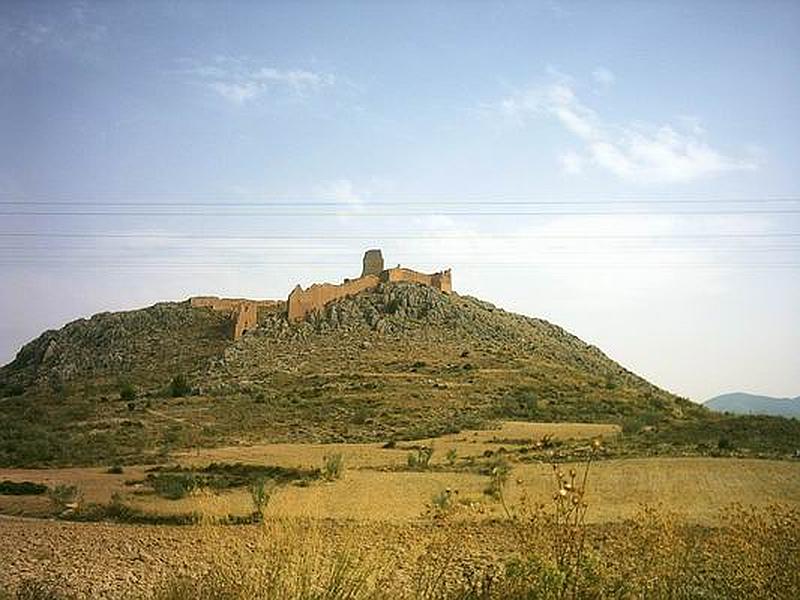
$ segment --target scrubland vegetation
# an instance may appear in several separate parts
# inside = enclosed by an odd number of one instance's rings
[[[433,501],[426,537],[402,557],[390,546],[365,546],[356,526],[345,534],[330,535],[319,522],[269,516],[269,491],[255,483],[252,500],[264,517],[254,537],[244,541],[230,535],[229,521],[203,520],[199,526],[203,544],[214,556],[195,572],[166,576],[154,582],[152,588],[118,596],[170,600],[209,599],[364,599],[465,600],[631,598],[678,599],[794,598],[800,587],[800,510],[778,505],[762,511],[733,506],[724,511],[719,527],[689,525],[663,507],[643,507],[635,518],[616,524],[587,525],[585,517],[590,506],[587,500],[592,476],[591,458],[586,464],[552,465],[552,496],[532,498],[523,493],[514,503],[506,499],[507,487],[519,486],[498,463],[489,474],[495,500],[504,506],[504,518],[482,526],[481,554],[470,552],[464,544],[473,527],[459,518],[459,503],[450,501],[449,491]],[[64,599],[81,597],[80,585],[48,577],[26,580],[0,599]]]
[[[232,343],[221,315],[183,303],[93,317],[41,335],[0,371],[0,467],[82,467],[12,474],[0,484],[0,509],[8,514],[54,518],[47,526],[72,528],[62,542],[101,527],[111,536],[125,524],[125,535],[191,536],[193,553],[182,569],[165,569],[133,586],[126,578],[115,597],[160,599],[363,599],[456,600],[633,598],[662,599],[796,598],[800,589],[800,520],[794,462],[800,443],[800,421],[780,418],[718,415],[650,384],[554,324],[505,312],[473,298],[443,295],[424,286],[389,284],[332,304],[295,326],[278,309],[261,311],[258,329]],[[24,580],[0,579],[11,586],[1,599],[86,598],[95,593],[74,580],[38,570]],[[543,464],[552,462],[552,487],[543,487]],[[606,436],[600,447],[586,438],[591,428]],[[744,506],[721,509],[737,493]],[[51,550],[35,547],[54,561]]]

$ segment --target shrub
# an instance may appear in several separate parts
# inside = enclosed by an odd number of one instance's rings
[[[191,473],[158,473],[159,474],[148,474],[148,480],[155,493],[161,497],[172,500],[177,500],[185,497],[199,487],[197,479]]]
[[[452,491],[448,488],[441,491],[432,497],[429,507],[434,517],[442,517],[448,514],[453,508]]]
[[[169,386],[169,393],[173,398],[186,396],[190,394],[192,390],[186,378],[183,374],[178,374],[173,377]]]
[[[344,463],[342,454],[338,453],[337,454],[326,456],[324,460],[323,471],[323,476],[326,480],[331,481],[340,479],[344,471]]]
[[[124,383],[121,387],[119,392],[120,400],[127,402],[131,402],[135,400],[137,396],[137,390],[133,385],[129,383]]]
[[[457,459],[457,451],[455,448],[451,448],[446,454],[446,459],[448,463],[451,467],[454,466]]]
[[[19,396],[23,394],[25,390],[24,386],[18,383],[14,383],[12,384],[8,384],[5,388],[3,393],[5,396],[12,397]]]
[[[530,386],[519,386],[511,391],[504,400],[500,408],[500,416],[527,419],[536,418],[538,409],[538,400],[536,392]]]
[[[80,498],[80,491],[78,487],[74,485],[60,484],[48,490],[48,496],[56,509],[62,511],[70,507],[68,506],[79,502]]]
[[[425,446],[417,449],[407,455],[407,464],[410,469],[425,470],[429,468],[431,459],[434,451],[432,447]]]
[[[107,469],[106,472],[108,474],[123,474],[124,470],[122,466],[120,465],[113,465]]]
[[[8,480],[0,481],[0,495],[41,495],[48,491],[47,485],[35,483],[28,481],[16,482]]]

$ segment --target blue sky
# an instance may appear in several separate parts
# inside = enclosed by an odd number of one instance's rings
[[[353,276],[365,247],[381,246],[388,263],[431,269],[453,266],[455,289],[560,324],[666,389],[698,399],[733,389],[794,396],[800,389],[795,353],[800,339],[800,194],[798,183],[800,80],[800,6],[795,2],[547,2],[514,3],[6,2],[0,6],[0,190],[0,362],[41,331],[102,310],[126,309],[198,293],[282,297],[296,284]]]

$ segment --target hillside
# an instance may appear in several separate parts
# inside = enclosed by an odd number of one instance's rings
[[[661,390],[612,361],[599,350],[552,323],[507,312],[472,297],[444,294],[427,286],[405,283],[388,283],[331,304],[297,324],[289,324],[283,306],[259,310],[259,327],[235,342],[229,339],[227,321],[218,313],[184,303],[162,303],[142,310],[98,315],[46,333],[25,346],[14,361],[0,370],[0,417],[7,426],[0,431],[0,464],[78,464],[161,460],[175,450],[188,447],[286,441],[309,442],[361,442],[423,438],[474,427],[498,418],[546,421],[608,422],[622,424],[633,434],[644,428],[671,434],[673,445],[716,434],[696,425],[709,414],[699,406]],[[191,392],[176,390],[170,383],[177,375],[187,379]]]
[[[717,396],[706,401],[703,405],[714,411],[748,415],[767,415],[800,418],[800,396],[793,398],[780,398],[737,392]]]

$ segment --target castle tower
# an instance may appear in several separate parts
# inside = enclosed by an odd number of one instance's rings
[[[379,275],[384,269],[384,263],[381,251],[380,249],[370,249],[365,252],[363,259],[363,267],[361,277],[369,275]]]

